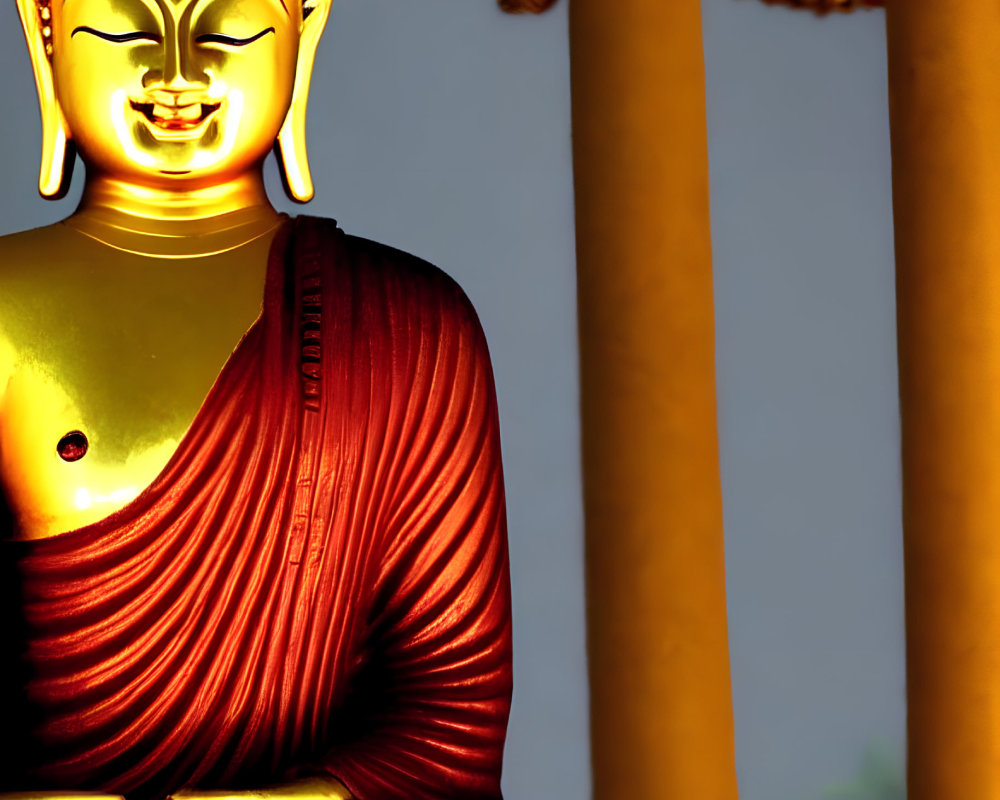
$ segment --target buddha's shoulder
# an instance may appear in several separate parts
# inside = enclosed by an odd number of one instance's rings
[[[325,279],[336,283],[335,293],[370,307],[386,306],[392,312],[423,317],[434,316],[445,326],[466,328],[478,335],[480,323],[472,303],[458,282],[440,268],[426,260],[396,247],[339,231],[330,233],[339,239],[338,254],[328,262],[332,273]]]
[[[21,317],[25,307],[38,302],[44,295],[52,280],[44,271],[44,265],[56,255],[58,249],[52,245],[61,232],[53,233],[52,228],[57,226],[47,227],[0,236],[0,402],[2,402],[6,387],[20,356],[10,329],[12,319]]]
[[[57,222],[52,224],[25,230],[0,235],[0,254],[7,256],[31,250],[43,249],[47,250],[61,243],[70,241],[73,237],[72,231],[63,222]]]
[[[75,251],[74,244],[76,237],[61,222],[50,225],[0,236],[0,286],[14,292],[20,284],[30,285],[47,279],[45,268],[66,263],[73,260]]]
[[[478,333],[480,322],[471,301],[459,283],[441,268],[415,255],[391,246],[356,236],[345,236],[356,278],[360,278],[396,306],[412,314],[435,317],[446,327],[466,328]]]

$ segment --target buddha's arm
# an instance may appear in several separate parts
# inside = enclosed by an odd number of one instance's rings
[[[379,561],[373,591],[378,607],[370,621],[369,662],[356,678],[344,707],[337,710],[333,744],[328,752],[299,767],[341,781],[361,800],[499,800],[501,762],[511,691],[510,601],[503,489],[495,395],[485,343],[467,301],[445,315],[444,329],[417,374],[407,425],[413,426],[399,436],[410,446],[394,455],[394,485],[378,513],[386,538],[371,555]],[[285,786],[249,793],[179,792],[174,800],[279,800],[305,797]],[[307,796],[331,800],[338,795],[322,794]],[[441,306],[455,300],[446,295]]]
[[[444,296],[443,306],[457,299],[459,307],[446,310],[432,365],[423,374],[431,389],[418,380],[413,392],[421,411],[412,413],[412,433],[401,437],[412,443],[398,463],[399,482],[393,503],[384,510],[387,539],[374,589],[379,605],[371,622],[373,659],[357,680],[343,717],[354,722],[327,755],[313,764],[342,779],[362,800],[436,800],[499,799],[501,762],[511,693],[511,647],[510,602],[504,500],[496,403],[486,345],[471,307],[457,289],[458,298]]]

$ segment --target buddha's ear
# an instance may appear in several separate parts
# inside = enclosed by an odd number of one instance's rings
[[[286,193],[292,200],[304,203],[313,198],[314,190],[306,151],[306,113],[310,83],[318,45],[330,11],[332,0],[306,0],[303,4],[303,18],[292,101],[276,142],[276,150]]]
[[[74,161],[74,152],[63,113],[55,93],[51,60],[52,54],[52,19],[50,2],[41,4],[36,0],[16,0],[30,55],[39,99],[43,140],[39,190],[42,196],[48,199],[58,199],[65,195],[69,187]]]

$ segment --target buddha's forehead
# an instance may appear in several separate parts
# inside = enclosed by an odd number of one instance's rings
[[[289,14],[287,0],[61,0],[64,7],[74,6],[74,12],[91,11],[97,13],[104,11],[123,12],[147,10],[164,17],[168,16],[176,18],[188,17],[193,13],[201,13],[210,10],[218,14],[226,15],[230,14],[242,16],[252,14],[254,10],[269,11],[277,10],[284,14]]]

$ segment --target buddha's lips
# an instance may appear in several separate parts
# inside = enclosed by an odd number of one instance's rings
[[[166,106],[154,103],[144,103],[134,100],[129,100],[132,109],[144,115],[151,124],[168,131],[180,131],[191,130],[198,127],[213,113],[220,108],[221,103],[197,103],[184,106]]]

